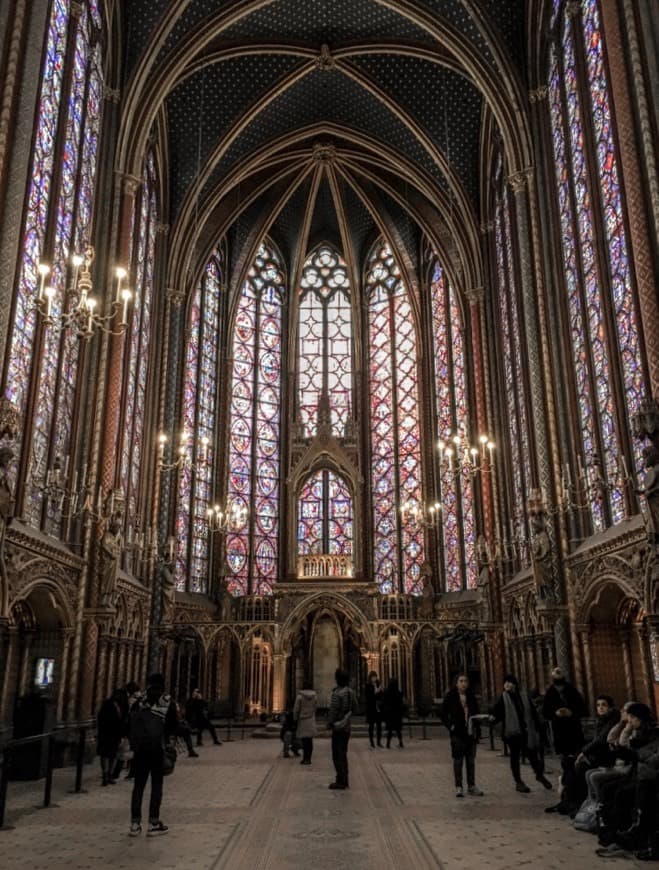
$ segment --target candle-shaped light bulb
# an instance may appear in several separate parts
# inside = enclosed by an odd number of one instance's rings
[[[121,297],[123,302],[123,306],[121,322],[123,326],[127,325],[127,311],[128,305],[132,297],[132,292],[127,288],[122,289]]]
[[[43,299],[44,295],[45,281],[46,277],[50,272],[50,266],[42,261],[38,266],[38,271],[40,276],[39,293],[39,299]]]
[[[449,447],[449,448],[446,449],[445,454],[447,458],[449,471],[453,471],[453,449]]]
[[[159,455],[162,460],[164,453],[165,444],[167,443],[167,435],[164,433],[160,433],[158,437],[158,445]]]
[[[47,319],[51,317],[52,305],[53,300],[56,292],[54,286],[47,286],[44,291],[46,298],[46,315],[45,315]]]
[[[461,438],[459,434],[456,434],[453,438],[453,443],[457,446],[459,446],[461,442]]]
[[[126,269],[122,267],[116,267],[115,272],[117,279],[117,302],[121,301],[122,295],[122,280],[126,277],[127,273]]]
[[[87,308],[88,312],[88,317],[87,330],[88,334],[91,334],[93,330],[93,326],[94,310],[96,306],[96,299],[89,297],[86,301]]]

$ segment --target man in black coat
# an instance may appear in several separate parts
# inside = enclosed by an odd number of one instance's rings
[[[544,699],[542,711],[544,719],[551,724],[555,751],[561,758],[564,794],[569,795],[574,792],[574,767],[576,758],[585,742],[580,719],[586,714],[584,699],[577,689],[567,681],[561,668],[555,667],[552,671],[552,685],[548,688]],[[558,812],[562,814],[569,814],[572,808],[568,800],[562,800],[559,804],[546,808],[545,812]]]

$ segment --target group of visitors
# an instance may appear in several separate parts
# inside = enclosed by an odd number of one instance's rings
[[[479,724],[485,721],[492,725],[499,723],[516,790],[527,794],[531,790],[521,777],[521,759],[527,761],[537,780],[545,789],[552,789],[552,784],[545,775],[544,752],[547,725],[550,731],[554,750],[561,762],[560,801],[544,811],[569,816],[577,829],[597,834],[600,847],[597,851],[600,856],[632,851],[638,860],[659,860],[659,826],[657,796],[659,785],[659,731],[647,704],[630,701],[618,712],[610,695],[600,695],[596,700],[596,718],[593,736],[587,742],[581,725],[587,710],[583,697],[566,679],[562,670],[557,667],[552,670],[552,683],[538,706],[512,673],[505,676],[502,692],[488,715],[482,715],[466,674],[457,675],[454,686],[444,698],[440,715],[450,734],[456,797],[464,797],[463,766],[466,772],[468,794],[480,796],[484,793],[476,786],[475,763]]]
[[[198,747],[203,745],[202,734],[208,729],[215,745],[222,745],[209,715],[208,705],[199,689],[195,689],[185,706],[185,711],[167,694],[163,674],[154,674],[149,677],[144,693],[134,681],[117,690],[101,705],[97,718],[97,753],[100,759],[103,787],[117,783],[124,762],[128,762],[127,779],[134,779],[131,801],[131,815],[130,836],[135,837],[142,833],[142,801],[147,782],[151,777],[151,789],[147,835],[151,837],[166,834],[169,828],[160,819],[164,775],[173,771],[177,753],[176,742],[179,738],[185,743],[190,757],[199,757],[192,744],[192,734],[196,732]]]

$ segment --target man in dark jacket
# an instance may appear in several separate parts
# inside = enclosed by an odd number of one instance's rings
[[[350,726],[352,715],[357,712],[358,708],[357,698],[353,690],[348,686],[349,680],[349,675],[341,669],[337,669],[335,673],[336,686],[332,692],[327,723],[331,731],[332,758],[336,774],[336,780],[329,785],[329,789],[343,790],[349,788],[349,774],[347,754],[351,730]]]
[[[541,737],[541,728],[538,713],[527,692],[519,687],[518,680],[511,673],[504,677],[503,692],[493,708],[492,722],[502,722],[502,736],[509,750],[510,764],[517,791],[529,794],[530,788],[522,781],[520,763],[521,753],[525,753],[538,781],[547,789],[551,789],[552,785],[544,775],[544,763],[539,752]]]
[[[162,799],[166,744],[175,740],[178,723],[176,705],[165,692],[165,686],[162,674],[154,674],[149,677],[144,699],[135,703],[130,713],[129,728],[129,738],[134,754],[134,784],[131,802],[131,819],[130,836],[135,837],[142,833],[141,816],[142,799],[147,780],[151,775],[151,790],[147,836],[151,837],[166,834],[169,828],[160,821],[160,807]]]
[[[551,724],[555,752],[561,757],[562,773],[562,780],[565,794],[569,795],[573,790],[574,770],[575,760],[584,743],[581,719],[586,713],[584,699],[576,688],[567,681],[561,668],[555,667],[552,671],[552,684],[547,690],[543,704],[542,713],[545,720]],[[569,814],[572,808],[568,800],[562,800],[557,805],[546,808],[545,812],[558,812],[562,814]]]
[[[197,730],[197,747],[202,745],[202,736],[204,729],[209,731],[215,745],[221,745],[221,741],[218,739],[216,731],[213,724],[210,719],[207,701],[203,698],[199,688],[195,688],[191,696],[186,705],[186,718],[191,728]]]
[[[483,793],[477,786],[475,780],[475,764],[477,736],[473,718],[479,715],[479,707],[475,696],[469,685],[469,677],[465,674],[457,674],[453,688],[449,690],[443,701],[440,714],[443,724],[449,729],[453,763],[456,797],[464,798],[462,773],[463,765],[466,766],[468,794],[481,797]]]

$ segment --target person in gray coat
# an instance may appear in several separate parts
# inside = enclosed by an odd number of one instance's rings
[[[317,694],[313,689],[309,680],[304,680],[302,689],[297,695],[294,705],[293,716],[297,723],[296,735],[302,744],[303,756],[301,764],[310,766],[313,749],[313,738],[316,733],[316,727],[315,716],[317,704]]]
[[[336,669],[335,676],[337,685],[332,693],[328,715],[327,724],[331,731],[332,758],[336,773],[335,782],[330,783],[329,789],[343,790],[349,788],[349,777],[347,753],[350,734],[351,716],[358,711],[357,699],[353,690],[348,686],[349,680],[349,674],[341,669]]]

